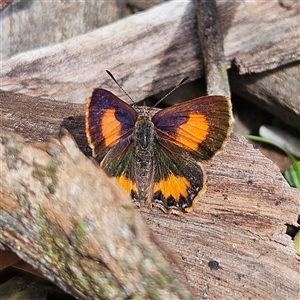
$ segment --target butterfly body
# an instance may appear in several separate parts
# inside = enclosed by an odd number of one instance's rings
[[[231,125],[230,116],[230,101],[224,96],[210,96],[199,98],[161,110],[153,114],[149,107],[134,108],[127,104],[110,92],[103,89],[94,89],[87,105],[86,116],[86,131],[89,144],[93,150],[93,156],[100,156],[102,168],[117,179],[138,206],[142,204],[149,208],[153,205],[160,207],[164,212],[177,214],[193,210],[201,192],[205,190],[205,176],[199,160],[209,160],[223,145],[228,136]]]
[[[131,138],[132,140],[135,160],[133,162],[132,168],[134,173],[134,177],[140,179],[137,182],[137,191],[132,191],[131,196],[134,202],[138,204],[141,202],[145,202],[145,205],[149,208],[151,208],[152,190],[149,185],[150,182],[153,182],[153,170],[155,161],[154,160],[154,152],[153,146],[155,137],[154,126],[150,119],[146,116],[142,116],[136,122],[134,131]]]

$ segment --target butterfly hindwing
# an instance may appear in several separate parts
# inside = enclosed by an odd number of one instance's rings
[[[141,189],[143,178],[137,178],[138,171],[137,158],[135,144],[128,139],[124,139],[111,149],[102,160],[101,165],[110,175],[114,176],[136,203],[137,205],[141,200],[149,209],[152,204],[159,207],[167,213],[171,212],[177,214],[184,212],[193,210],[196,202],[195,198],[198,194],[200,190],[204,191],[205,181],[205,176],[201,167],[194,158],[181,148],[167,141],[158,139],[155,144],[151,146],[153,170],[154,173],[152,179],[148,181],[149,190],[149,194],[144,195]]]
[[[204,190],[205,184],[205,177],[201,165],[189,154],[178,146],[165,140],[159,139],[154,147],[154,169],[153,192],[153,202],[166,212],[179,213],[183,211],[193,211],[196,201],[194,201],[199,192]]]
[[[210,159],[223,146],[224,142],[228,137],[231,126],[231,105],[229,99],[225,96],[206,96],[194,99],[190,101],[163,109],[154,115],[152,120],[156,128],[157,134],[160,138],[168,141],[186,150],[199,159],[204,160]]]
[[[101,160],[105,154],[121,140],[126,138],[132,133],[137,117],[137,112],[129,105],[121,100],[109,91],[102,89],[94,89],[92,94],[88,100],[88,103],[86,107],[86,132],[89,144],[93,150],[93,156],[98,156]]]
[[[116,178],[121,185],[132,198],[137,198],[136,196],[138,193],[137,186],[138,178],[136,178],[134,154],[134,146],[128,139],[124,139],[115,146],[110,150],[108,152],[101,162],[101,167],[108,173],[112,176],[116,177]]]

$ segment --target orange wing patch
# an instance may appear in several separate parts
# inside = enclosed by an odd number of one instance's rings
[[[208,134],[209,130],[209,125],[206,119],[205,115],[199,114],[191,113],[187,122],[179,126],[176,132],[176,141],[173,142],[182,148],[191,149],[197,151],[200,143],[205,140]]]
[[[170,176],[166,179],[162,179],[158,182],[154,184],[154,193],[161,191],[161,192],[166,199],[171,196],[176,200],[174,201],[179,201],[180,197],[181,196],[186,197],[188,196],[188,192],[187,190],[190,185],[189,181],[186,178],[172,174],[170,174]]]
[[[122,126],[121,122],[117,120],[115,114],[116,110],[114,109],[107,109],[104,113],[101,122],[102,135],[104,139],[105,146],[113,147],[115,145],[119,142],[119,140],[121,133],[121,126]]]
[[[137,188],[136,183],[131,180],[123,175],[119,176],[121,177],[117,177],[118,182],[121,184],[121,185],[127,192],[129,195],[131,192],[132,191],[137,192]]]

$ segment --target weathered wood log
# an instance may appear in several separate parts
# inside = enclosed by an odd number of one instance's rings
[[[196,295],[201,299],[245,299],[249,298],[260,299],[293,299],[299,295],[299,258],[295,254],[291,239],[286,233],[286,225],[292,223],[298,227],[296,222],[297,216],[289,209],[295,209],[299,215],[300,205],[300,191],[290,188],[282,177],[277,167],[241,138],[233,136],[226,146],[225,151],[216,156],[213,162],[206,167],[208,179],[208,188],[206,193],[198,204],[194,215],[189,214],[179,219],[163,216],[159,218],[156,211],[142,212],[152,230],[171,246],[181,258],[186,273],[192,286],[197,287]]]
[[[220,26],[220,21],[218,17],[216,1],[212,0],[205,1],[203,0],[194,0],[195,9],[196,11],[200,46],[202,54],[205,72],[205,76],[207,87],[207,95],[226,95],[230,98],[230,90],[227,72],[226,63],[224,52],[222,32]]]
[[[114,23],[80,36],[72,38],[62,43],[20,54],[4,62],[2,66],[0,89],[62,101],[78,103],[84,103],[93,87],[99,86],[115,90],[119,97],[121,93],[115,87],[113,83],[105,74],[106,69],[111,70],[120,83],[134,99],[141,100],[148,96],[172,87],[184,77],[189,76],[191,80],[196,80],[204,71],[201,62],[200,50],[196,42],[198,40],[194,7],[192,1],[170,1],[157,6],[145,12],[130,16]],[[224,39],[224,49],[228,68],[235,62],[241,73],[265,71],[300,59],[298,40],[298,32],[300,4],[296,3],[290,10],[279,5],[277,1],[269,2],[254,1],[248,2],[233,2],[228,0],[217,2]]]
[[[36,48],[44,47],[49,45],[62,42],[70,38],[87,32],[117,20],[125,15],[125,1],[99,1],[95,0],[85,1],[38,1],[34,0],[30,1],[11,1],[12,3],[1,13],[0,22],[1,31],[0,36],[3,41],[0,54],[2,60],[6,59],[17,53],[27,51]]]
[[[158,4],[167,1],[165,0],[146,0],[142,1],[138,0],[127,0],[126,3],[129,7],[134,9],[134,11],[140,11],[148,9]]]
[[[5,62],[1,74],[0,89],[32,95],[40,95],[47,98],[71,102],[84,103],[92,88],[99,85],[113,90],[120,96],[120,92],[105,74],[104,69],[111,69],[128,92],[137,100],[174,86],[182,78],[188,75],[193,80],[203,74],[202,59],[196,43],[197,38],[195,15],[192,3],[169,2],[143,13],[135,15],[85,35],[74,38],[60,44],[22,54]],[[266,70],[299,59],[298,38],[298,19],[300,3],[296,3],[288,9],[275,2],[245,2],[234,3],[229,1],[219,3],[218,8],[225,41],[225,51],[228,68],[235,60],[241,73]],[[282,70],[265,73],[257,76],[265,79],[263,83],[249,86],[248,82],[256,81],[258,77],[250,75],[240,78],[233,75],[231,80],[233,92],[243,95],[244,91],[247,99],[258,104],[296,128],[300,116],[299,99],[295,99],[300,93],[299,79],[295,68],[295,76],[282,77]],[[273,86],[267,89],[271,92],[266,95],[265,80],[273,82],[277,76],[282,79],[284,83],[277,85],[275,96]],[[255,27],[255,31],[249,31],[249,27]],[[122,58],[126,56],[126,68]],[[244,83],[246,78],[245,89],[239,82]],[[273,75],[269,80],[265,77]],[[282,106],[286,112],[282,114]]]
[[[140,213],[135,209],[126,193],[120,188],[115,179],[109,178],[99,166],[86,158],[79,150],[70,135],[63,136],[60,141],[56,141],[36,147],[24,144],[19,136],[2,131],[0,135],[0,167],[2,172],[0,202],[0,243],[9,248],[25,261],[41,271],[43,275],[71,294],[80,299],[192,299],[191,293],[176,279],[161,252],[165,252],[152,236]]]
[[[233,93],[252,102],[271,113],[300,131],[300,62],[295,62],[295,63],[284,66],[274,70],[265,72],[258,74],[251,74],[239,75],[236,69],[229,70],[230,84]]]
[[[4,0],[0,2],[0,13],[2,11],[10,5],[13,0]]]
[[[299,284],[299,258],[295,253],[292,238],[286,234],[286,224],[298,226],[297,221],[300,208],[300,191],[289,187],[276,166],[242,138],[232,135],[223,152],[219,153],[211,163],[205,164],[208,179],[206,192],[197,204],[195,212],[186,214],[182,217],[165,215],[159,210],[140,209],[143,217],[159,240],[163,240],[169,249],[175,253],[183,271],[173,270],[181,278],[186,276],[196,298],[225,299],[241,299],[245,298],[268,299],[297,299],[300,291]],[[66,105],[58,102],[1,92],[0,99],[6,100],[1,103],[2,127],[12,130],[20,130],[31,141],[42,140],[50,135],[58,134],[60,124],[71,130],[83,151],[87,147],[84,131],[84,105]],[[77,215],[83,216],[87,209],[83,205],[75,209],[73,199],[60,202],[58,197],[55,202],[49,202],[49,209],[55,209],[51,206],[64,208],[63,215],[70,213],[74,216],[71,223],[64,218],[59,218],[60,225],[69,227],[76,222]],[[15,200],[9,203],[0,201],[0,206],[6,211],[11,211],[13,205],[21,206]],[[26,255],[13,250],[29,263],[34,263]],[[25,115],[32,109],[36,111],[35,117],[31,119]],[[111,180],[107,180],[108,187],[103,187],[102,195],[107,195]],[[81,251],[80,245],[73,242],[74,251]],[[75,178],[66,181],[65,190],[72,183]],[[27,217],[32,218],[28,215],[22,215],[21,221],[28,222]],[[23,208],[26,212],[26,203],[32,203],[25,198]],[[97,211],[102,214],[96,203],[91,200]],[[113,192],[120,196],[121,191],[113,189]],[[49,230],[46,236],[50,239],[52,234]],[[92,188],[88,183],[83,190]],[[19,109],[16,104],[14,110],[12,103],[18,103]],[[71,154],[73,161],[78,156]],[[100,243],[98,235],[95,242]],[[48,220],[45,215],[44,223]],[[33,239],[29,243],[36,243]],[[41,266],[41,272],[45,271]],[[54,212],[59,214],[60,210]]]

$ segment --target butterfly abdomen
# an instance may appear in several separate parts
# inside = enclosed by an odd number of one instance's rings
[[[135,168],[135,177],[139,179],[137,183],[137,201],[145,202],[145,205],[149,208],[151,208],[151,205],[153,193],[153,187],[151,183],[153,182],[153,154],[154,132],[154,124],[146,117],[142,117],[136,122],[133,137],[134,146],[135,150],[135,166],[131,166]]]

